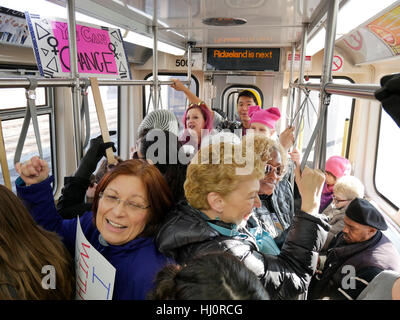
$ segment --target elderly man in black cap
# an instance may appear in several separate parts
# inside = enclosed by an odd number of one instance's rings
[[[343,230],[332,241],[327,252],[327,258],[322,271],[317,271],[313,277],[308,290],[308,299],[355,299],[372,279],[383,270],[392,270],[400,273],[400,256],[393,244],[380,230],[387,230],[387,225],[383,217],[375,207],[370,204],[367,200],[356,198],[348,206],[345,213]]]

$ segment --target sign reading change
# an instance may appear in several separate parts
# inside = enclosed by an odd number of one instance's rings
[[[129,67],[120,30],[106,27],[99,27],[88,24],[76,24],[76,32],[78,72],[81,77],[91,77],[95,75],[100,78],[127,79],[131,79]],[[25,13],[32,39],[35,55],[39,70],[42,76],[49,77],[68,77],[70,74],[70,58],[68,26],[66,20],[58,18],[44,17],[26,12]]]

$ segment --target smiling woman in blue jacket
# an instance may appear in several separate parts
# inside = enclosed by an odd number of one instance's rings
[[[171,206],[171,194],[168,186],[163,177],[156,167],[143,160],[128,160],[119,164],[105,175],[97,187],[93,204],[93,211],[87,212],[80,217],[80,223],[84,234],[88,241],[116,268],[116,272],[113,295],[113,299],[145,299],[148,292],[152,288],[154,276],[167,263],[167,258],[158,251],[154,243],[154,236],[162,219]],[[16,182],[18,195],[26,204],[36,222],[43,227],[48,230],[57,232],[70,252],[74,256],[77,222],[77,218],[64,221],[55,208],[51,184],[54,178],[48,176],[49,168],[47,162],[37,157],[33,157],[23,164],[17,163],[16,168],[20,176]]]

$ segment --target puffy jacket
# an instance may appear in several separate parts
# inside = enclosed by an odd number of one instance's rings
[[[328,234],[326,242],[321,252],[322,253],[326,252],[330,244],[333,239],[339,232],[343,230],[344,224],[344,218],[345,214],[346,206],[343,207],[339,209],[334,208],[330,205],[321,213],[324,214],[328,217],[331,228]]]
[[[186,202],[180,202],[168,215],[156,238],[156,244],[161,252],[175,259],[178,263],[182,263],[198,254],[218,251],[229,252],[241,260],[251,270],[257,275],[273,299],[294,299],[306,290],[317,263],[318,253],[325,241],[329,225],[321,218],[300,211],[295,214],[293,225],[288,233],[287,237],[280,254],[276,256],[266,255],[259,251],[255,240],[251,235],[247,234],[245,228],[238,236],[233,232],[236,226],[219,221],[209,221],[205,214],[191,206]],[[216,224],[224,228],[232,230],[232,236],[222,235],[209,224]]]
[[[156,274],[164,265],[170,261],[156,249],[153,237],[139,238],[134,239],[122,245],[112,245],[107,243],[101,238],[98,230],[93,222],[93,214],[90,210],[80,217],[80,221],[83,233],[92,246],[98,251],[116,268],[116,272],[114,285],[113,300],[124,300],[129,299],[142,300],[146,298],[147,294],[153,287],[153,280]],[[47,230],[56,232],[61,237],[64,244],[73,256],[75,252],[76,229],[77,225],[77,218],[65,220],[57,213],[54,203],[51,184],[53,176],[39,183],[27,187],[19,177],[16,182],[18,196],[23,200],[37,224],[38,224]]]

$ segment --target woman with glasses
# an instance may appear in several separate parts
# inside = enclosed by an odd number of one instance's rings
[[[165,264],[167,260],[156,248],[154,244],[154,237],[161,221],[171,205],[171,193],[165,180],[155,166],[148,163],[144,160],[128,160],[121,163],[105,174],[96,189],[92,210],[81,216],[80,221],[83,233],[92,246],[104,256],[116,269],[113,295],[113,299],[145,299],[147,293],[152,287],[152,282],[155,275]],[[59,234],[70,252],[74,257],[77,223],[77,218],[64,221],[55,208],[51,184],[54,178],[48,176],[49,168],[47,162],[37,157],[33,157],[23,164],[17,162],[16,169],[20,176],[16,182],[18,195],[28,206],[35,221],[49,231],[54,231]]]
[[[345,211],[350,202],[356,198],[364,198],[364,185],[359,179],[354,176],[344,176],[336,182],[333,188],[333,195],[332,202],[322,213],[326,215],[329,219],[329,223],[331,226],[327,239],[321,253],[323,253],[326,251],[330,243],[335,236],[343,229],[344,225],[344,221]]]
[[[293,222],[294,212],[294,205],[293,192],[289,181],[282,177],[286,174],[287,160],[287,153],[279,143],[271,139],[267,139],[268,143],[264,147],[266,152],[270,153],[270,159],[266,162],[264,175],[260,182],[260,188],[258,193],[261,203],[259,207],[254,208],[253,213],[247,223],[248,230],[256,230],[260,227],[273,239],[278,249],[274,251],[277,255],[283,244],[289,228]]]
[[[213,252],[228,252],[240,259],[261,281],[272,299],[294,299],[305,291],[316,266],[318,252],[325,241],[328,225],[316,215],[319,205],[319,197],[324,179],[322,172],[305,168],[298,180],[299,189],[302,195],[302,211],[297,212],[294,219],[294,226],[288,233],[286,243],[278,256],[269,255],[262,252],[254,236],[245,228],[239,226],[252,212],[252,208],[261,206],[258,196],[260,185],[259,181],[264,175],[266,162],[271,156],[265,151],[266,137],[257,138],[252,141],[247,136],[241,144],[221,143],[204,146],[195,156],[188,167],[184,188],[187,201],[179,203],[168,215],[156,238],[156,242],[160,251],[173,258],[181,265],[198,254]]]

